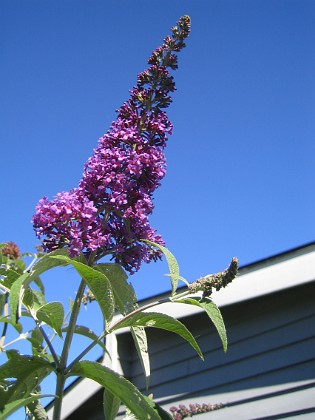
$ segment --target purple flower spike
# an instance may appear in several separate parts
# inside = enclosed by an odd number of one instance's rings
[[[176,89],[173,79],[168,69],[176,70],[177,66],[177,53],[185,46],[184,41],[190,33],[190,18],[184,15],[172,30],[172,36],[165,38],[163,45],[154,51],[148,61],[150,67],[137,76],[137,84],[131,92],[129,100],[124,103],[118,111],[117,121],[113,122],[108,132],[100,139],[92,157],[85,164],[83,175],[78,187],[68,192],[59,193],[51,202],[45,197],[36,205],[36,212],[32,220],[37,236],[42,239],[44,250],[48,252],[61,247],[67,246],[71,255],[76,255],[81,251],[89,254],[94,251],[94,260],[109,255],[131,273],[138,270],[142,261],[149,262],[160,257],[159,251],[152,250],[142,239],[164,244],[161,236],[150,226],[148,218],[153,209],[152,194],[159,185],[166,172],[166,164],[163,152],[168,137],[172,132],[172,125],[163,109],[167,108],[171,102],[170,93]]]

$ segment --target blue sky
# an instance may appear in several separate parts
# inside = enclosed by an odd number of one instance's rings
[[[85,162],[115,117],[115,111],[128,97],[128,92],[135,83],[137,74],[146,67],[146,61],[153,49],[158,46],[181,15],[190,14],[192,21],[192,32],[186,48],[180,55],[179,68],[174,75],[177,87],[169,113],[175,129],[166,150],[169,172],[155,195],[155,209],[151,220],[179,261],[183,276],[192,281],[202,275],[224,269],[234,255],[244,265],[314,240],[315,84],[314,80],[315,4],[313,0],[133,0],[28,0],[2,0],[0,7],[0,78],[1,82],[0,127],[2,170],[1,241],[15,240],[23,251],[32,251],[37,242],[30,221],[37,201],[45,195],[51,198],[58,192],[68,190],[77,185]],[[170,289],[164,262],[145,266],[131,278],[139,297],[143,298]],[[47,292],[65,300],[74,295],[77,280],[70,270],[47,278]]]

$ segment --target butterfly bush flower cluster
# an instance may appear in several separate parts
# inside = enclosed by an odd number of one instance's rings
[[[150,226],[148,218],[153,209],[152,194],[159,185],[166,172],[166,165],[163,150],[166,144],[167,136],[172,133],[172,125],[164,111],[171,102],[170,93],[175,90],[175,84],[169,70],[177,70],[177,54],[185,45],[184,40],[188,37],[190,30],[190,18],[184,15],[172,30],[172,35],[165,38],[163,45],[154,51],[148,61],[149,68],[138,75],[137,84],[131,92],[129,100],[125,102],[117,112],[117,118],[105,135],[101,137],[92,157],[85,164],[83,175],[77,187],[68,192],[59,193],[52,201],[45,197],[39,201],[32,220],[37,236],[41,239],[45,251],[49,252],[58,248],[67,246],[72,256],[77,255],[82,251],[88,254],[94,253],[96,259],[109,255],[131,273],[138,270],[142,261],[149,262],[157,259],[160,255],[158,251],[154,251],[143,240],[148,240],[163,244],[162,237]]]

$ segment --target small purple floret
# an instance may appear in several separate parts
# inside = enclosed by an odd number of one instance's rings
[[[170,93],[176,88],[167,68],[177,69],[177,56],[172,52],[179,52],[185,45],[183,41],[189,34],[190,22],[188,17],[182,17],[177,27],[172,28],[173,36],[165,38],[163,45],[154,51],[149,60],[150,67],[138,76],[138,82],[131,92],[130,99],[124,103],[118,111],[117,121],[113,122],[108,132],[100,139],[92,157],[85,164],[82,178],[78,186],[69,192],[59,193],[51,202],[45,197],[36,205],[36,212],[32,220],[37,236],[43,239],[43,248],[48,252],[67,245],[72,256],[77,255],[81,252],[89,253],[94,252],[97,259],[105,255],[111,255],[113,259],[131,273],[138,270],[142,261],[147,262],[157,259],[160,255],[159,251],[152,250],[142,239],[146,239],[164,245],[162,238],[150,225],[148,218],[153,209],[152,194],[159,185],[166,172],[166,163],[163,151],[168,137],[172,132],[172,125],[163,109],[171,103]]]

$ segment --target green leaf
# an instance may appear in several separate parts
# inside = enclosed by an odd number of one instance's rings
[[[36,277],[38,278],[34,278],[34,280],[33,280],[36,285],[37,285],[39,289],[43,296],[45,293],[45,288],[43,283],[41,279],[39,278],[41,277]]]
[[[98,264],[93,267],[106,275],[110,282],[112,287],[115,302],[115,306],[121,314],[125,315],[131,312],[138,307],[136,295],[133,286],[127,282],[127,275],[119,264],[105,263],[107,264]],[[135,343],[136,348],[141,364],[143,368],[146,380],[146,386],[148,389],[150,374],[150,367],[147,342],[146,333],[143,327],[136,327],[131,329],[132,336]]]
[[[19,409],[31,403],[36,400],[49,397],[55,397],[54,395],[48,394],[41,394],[43,395],[38,394],[34,394],[26,398],[22,398],[14,401],[5,405],[4,409],[0,414],[0,420],[4,420],[8,419],[8,416],[12,414]]]
[[[114,297],[115,302],[115,306],[120,313],[124,315],[134,310],[136,306],[137,299],[132,285],[128,283],[126,274],[120,265],[111,263],[104,264],[98,264],[92,267],[106,275],[111,285]]]
[[[4,276],[5,277],[1,282],[1,284],[5,286],[6,288],[10,289],[13,283],[20,275],[19,273],[18,273],[14,270],[10,268],[4,268],[0,267],[0,276]]]
[[[172,287],[172,295],[174,295],[177,289],[179,279],[182,279],[179,274],[179,266],[177,261],[174,255],[165,247],[161,245],[147,240],[142,240],[145,242],[157,248],[165,255],[168,265],[170,271],[170,275]]]
[[[46,301],[44,295],[40,292],[36,290],[31,289],[30,287],[26,287],[24,290],[23,301],[24,306],[25,306],[32,309],[36,312],[40,307],[46,304]]]
[[[13,326],[20,335],[22,332],[22,325],[20,323],[16,323],[9,318],[10,317],[4,316],[0,316],[0,322],[7,323]]]
[[[107,389],[105,389],[103,394],[103,398],[104,416],[106,420],[115,420],[120,406],[121,404],[121,400],[114,395]]]
[[[154,401],[152,398],[152,395],[148,396],[145,396],[146,399],[149,405],[157,412],[160,417],[161,420],[172,420],[173,418],[170,413],[169,413],[156,403]]]
[[[152,327],[162,329],[173,332],[180,336],[191,344],[191,345],[203,361],[203,356],[201,351],[197,343],[194,338],[190,332],[181,322],[174,318],[168,315],[159,313],[149,312],[141,312],[125,318],[118,322],[110,331],[111,332],[121,328],[130,327]]]
[[[30,274],[28,273],[24,273],[14,282],[11,288],[10,295],[10,311],[13,321],[17,322],[21,315],[21,306],[24,293],[26,288],[32,280]]]
[[[21,355],[15,350],[10,350],[6,352],[8,358],[7,362],[0,366],[0,412],[4,407],[5,405],[12,402],[29,396],[39,384],[50,372],[54,371],[54,366],[41,357]],[[12,378],[17,378],[14,380],[10,379]]]
[[[137,388],[130,382],[122,376],[102,365],[96,362],[82,361],[75,364],[70,371],[70,376],[77,376],[86,377],[97,382],[110,391],[116,398],[121,400],[134,414],[142,420],[148,419],[153,420],[160,420],[159,416],[155,411],[148,403],[145,398]]]
[[[104,317],[106,328],[107,328],[113,317],[114,313],[114,300],[113,293],[110,282],[106,275],[95,269],[83,263],[74,260],[64,256],[53,256],[52,259],[56,259],[64,261],[74,266],[74,267],[80,275],[86,282],[89,288],[93,294],[99,305],[101,310]]]
[[[93,341],[97,340],[98,338],[98,337],[93,331],[88,328],[84,326],[82,326],[76,325],[75,328],[74,333],[84,336],[91,339]],[[106,346],[105,345],[103,341],[98,341],[98,343],[102,348],[104,350],[107,352]],[[65,327],[61,329],[63,332],[67,332],[68,331],[68,327]]]
[[[193,298],[189,298],[174,300],[174,302],[183,303],[197,306],[203,309],[207,314],[213,323],[220,337],[223,347],[224,352],[228,351],[227,350],[227,338],[225,326],[221,313],[219,309],[211,299],[207,298],[201,298],[195,297],[197,298],[191,297]]]
[[[32,268],[31,273],[30,272],[32,279],[31,281],[35,281],[36,283],[38,276],[39,276],[43,273],[55,267],[60,266],[64,266],[68,265],[67,261],[64,260],[60,260],[51,258],[51,257],[58,256],[69,256],[67,248],[61,248],[63,249],[58,249],[42,256],[39,259],[36,263]]]
[[[58,260],[50,257],[59,256],[63,256],[69,252],[65,249],[59,249],[41,257],[35,265],[30,273],[25,273],[21,275],[18,279],[16,279],[11,288],[10,297],[10,306],[11,316],[16,318],[16,322],[20,316],[21,312],[21,306],[23,298],[25,291],[29,285],[33,281],[37,281],[39,275],[48,270],[55,267],[59,266],[63,266],[68,264],[68,262],[64,260]]]
[[[149,387],[150,379],[150,363],[148,349],[147,338],[146,333],[144,327],[131,327],[131,332],[136,348],[142,367],[144,372],[146,384],[146,389],[150,388]]]
[[[36,316],[39,321],[44,322],[48,325],[53,328],[56,333],[62,338],[62,333],[61,329],[63,324],[64,318],[64,309],[62,303],[58,302],[50,302],[40,307],[36,312]]]

